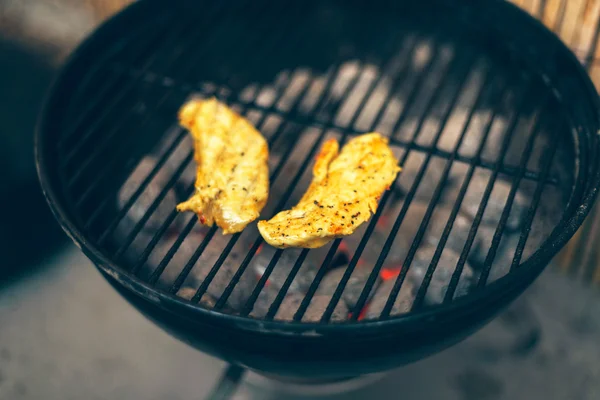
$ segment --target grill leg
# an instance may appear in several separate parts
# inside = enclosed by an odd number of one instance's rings
[[[222,376],[216,387],[212,391],[206,398],[206,400],[225,400],[230,399],[235,392],[245,373],[245,369],[241,367],[234,365],[229,365]]]

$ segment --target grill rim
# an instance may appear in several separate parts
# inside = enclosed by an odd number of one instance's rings
[[[66,86],[85,58],[90,56],[89,50],[105,42],[107,33],[115,34],[114,26],[124,25],[127,20],[137,20],[137,12],[149,12],[149,7],[156,7],[160,2],[147,1],[134,3],[96,29],[70,56],[48,90],[35,131],[34,148],[36,167],[43,193],[55,217],[67,235],[101,271],[138,296],[169,312],[176,314],[180,311],[199,318],[209,318],[214,322],[254,331],[287,334],[315,332],[319,334],[345,332],[357,333],[356,327],[360,326],[363,333],[389,326],[400,327],[417,322],[431,321],[431,318],[451,318],[456,311],[476,311],[486,307],[489,302],[515,297],[539,275],[549,262],[575,233],[589,213],[597,195],[600,184],[600,161],[596,156],[600,150],[598,136],[579,133],[576,137],[575,146],[579,145],[578,151],[586,156],[575,179],[574,191],[579,184],[581,192],[572,194],[580,199],[579,206],[572,210],[566,209],[564,215],[538,249],[515,271],[487,285],[484,291],[475,291],[448,304],[439,305],[413,313],[409,313],[381,320],[322,324],[318,322],[273,321],[237,316],[207,309],[180,297],[158,290],[115,264],[94,244],[90,242],[74,222],[78,219],[73,213],[67,199],[59,193],[53,182],[52,169],[48,167],[48,155],[50,151],[47,131],[52,129],[53,110],[60,92],[56,89]],[[587,101],[594,106],[594,122],[600,127],[600,99],[591,80],[577,58],[559,38],[539,21],[513,4],[499,0],[494,0],[485,4],[505,18],[512,17],[534,29],[556,48],[560,55],[576,74],[577,81],[587,92]]]

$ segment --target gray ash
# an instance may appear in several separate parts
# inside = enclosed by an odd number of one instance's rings
[[[410,205],[400,228],[386,259],[385,265],[402,265],[413,243],[425,215],[428,205],[424,203],[417,202]],[[419,246],[437,246],[441,238],[452,211],[451,207],[445,206],[438,206],[434,209],[424,235]],[[446,241],[445,248],[449,248],[459,253],[461,252],[466,242],[472,222],[469,218],[459,212],[456,217],[449,235]],[[479,241],[475,240],[472,246],[472,252],[477,251],[480,245]],[[376,241],[382,233],[376,233],[374,237]],[[383,231],[388,228],[382,227]]]
[[[161,169],[157,173],[128,210],[123,220],[126,225],[135,225],[141,221],[159,195],[167,185],[170,177],[165,171]],[[122,186],[117,196],[117,208],[122,209],[129,202],[132,196],[138,189],[141,183],[146,179],[157,164],[157,160],[154,157],[148,156],[143,158]],[[159,228],[176,206],[176,195],[174,189],[169,189],[166,195],[144,225],[144,230],[148,232],[153,232]]]
[[[348,308],[353,309],[357,303],[368,279],[372,271],[372,267],[368,267],[364,265],[357,265],[351,275],[346,284],[342,293],[342,299],[348,307]],[[320,283],[316,293],[321,295],[332,296],[336,290],[346,271],[347,266],[343,266],[327,273]],[[381,282],[381,278],[377,275],[372,289],[370,293],[369,299]]]
[[[499,222],[511,190],[512,183],[501,178],[496,180],[485,209],[481,222],[482,225],[496,227]],[[471,181],[467,192],[461,206],[462,212],[471,218],[474,218],[480,206],[483,194],[489,181],[489,174],[485,173],[481,173],[474,176]],[[516,190],[514,199],[506,225],[506,229],[510,231],[514,231],[518,230],[523,222],[526,211],[530,203],[530,198],[520,190]]]
[[[268,278],[268,283],[278,289],[282,288],[286,280],[290,274],[301,252],[299,249],[287,249],[282,252],[280,257]],[[316,275],[317,268],[310,259],[305,259],[290,286],[289,291],[306,293]],[[270,246],[264,245],[260,248],[260,253],[256,255],[251,262],[250,266],[252,270],[258,278],[262,277],[274,255],[276,250]]]
[[[442,303],[446,294],[451,279],[459,259],[460,255],[451,249],[445,248],[442,253],[425,295],[425,302],[430,305]],[[427,246],[418,250],[413,260],[407,275],[406,279],[410,281],[417,290],[420,287],[436,250],[435,246]],[[456,298],[467,294],[473,286],[474,274],[470,265],[465,262],[454,296]]]
[[[200,299],[198,303],[208,309],[212,309],[216,305],[217,301],[214,297],[207,293],[205,293]],[[191,300],[195,295],[197,290],[193,288],[189,287],[182,287],[177,293],[178,296],[183,298],[187,300]]]
[[[420,226],[432,195],[440,179],[445,161],[434,157],[417,192],[369,294],[359,319],[377,318],[383,309]],[[411,156],[401,176],[401,190],[390,198],[345,287],[332,317],[332,321],[343,321],[354,308],[377,261],[404,201],[403,197],[415,177],[424,156]],[[445,187],[442,200],[435,208],[390,315],[394,316],[409,312],[451,213],[451,205],[460,185],[458,177],[452,174]],[[478,172],[474,177],[453,226],[425,297],[425,303],[429,305],[441,303],[470,230],[487,178]],[[473,287],[474,269],[481,268],[494,231],[510,189],[510,183],[499,179],[493,192],[454,297],[465,295]],[[368,227],[366,222],[352,235],[343,239],[328,268],[302,321],[313,322],[319,321],[337,288]],[[186,199],[195,177],[195,164],[191,163],[170,191],[124,255],[128,263],[135,263],[168,215],[172,213],[177,203]],[[180,144],[118,227],[115,239],[119,244],[140,220],[189,152],[191,146],[187,138]],[[277,320],[290,321],[314,280],[330,246],[310,251],[289,287],[275,316]],[[215,306],[241,265],[254,235],[253,230],[240,236],[209,285],[198,304],[210,309]],[[277,250],[264,244],[253,258],[226,302],[224,312],[241,313]],[[263,319],[287,280],[302,249],[285,249],[259,293],[250,316]],[[177,295],[190,300],[209,274],[232,238],[217,231],[192,268]],[[166,265],[156,286],[168,291],[204,239],[208,229],[197,222]],[[515,235],[508,234],[520,227],[529,198],[519,190],[508,222],[506,237],[502,242],[490,273],[490,281],[507,274],[515,245]],[[159,241],[139,272],[139,276],[146,280],[152,275],[193,215],[186,213],[178,216]],[[119,193],[117,204],[121,208],[156,163],[155,157],[145,157]],[[274,186],[269,208],[279,201],[277,188],[288,188],[282,182],[296,173],[301,157],[292,155]],[[311,175],[309,168],[288,202],[293,205],[306,189]],[[299,144],[308,151],[317,136],[307,132]]]
[[[394,286],[396,279],[388,279],[383,283],[375,293],[372,299],[367,306],[363,315],[363,319],[375,319],[379,318],[386,304]],[[395,301],[390,312],[390,316],[397,316],[409,312],[413,304],[415,293],[415,289],[411,282],[407,280],[405,280]]]
[[[319,322],[321,319],[331,299],[331,296],[319,295],[315,295],[312,299],[302,319],[303,322]],[[299,294],[292,294],[283,301],[275,317],[276,320],[291,321],[302,303],[304,296]],[[335,321],[337,322],[347,320],[349,311],[346,305],[342,302],[338,302],[331,317],[331,321]]]

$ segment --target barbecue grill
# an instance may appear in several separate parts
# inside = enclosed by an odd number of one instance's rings
[[[74,52],[54,84],[43,111],[36,138],[37,168],[47,201],[64,229],[107,279],[132,305],[171,334],[206,352],[259,373],[289,378],[338,379],[384,371],[438,352],[472,334],[524,291],[580,226],[594,201],[600,178],[598,159],[599,102],[595,89],[574,55],[547,29],[516,7],[502,1],[462,2],[435,0],[424,2],[359,2],[311,1],[291,4],[265,1],[199,2],[136,2],[102,26]],[[173,202],[188,197],[193,189],[193,152],[186,132],[177,126],[176,111],[191,96],[216,97],[252,120],[269,141],[271,193],[263,218],[292,205],[306,188],[314,156],[325,139],[335,137],[342,141],[374,129],[387,136],[404,169],[390,190],[382,196],[377,213],[354,235],[317,250],[276,250],[265,246],[254,225],[233,236],[222,236],[218,229],[201,227],[195,216],[176,213]]]

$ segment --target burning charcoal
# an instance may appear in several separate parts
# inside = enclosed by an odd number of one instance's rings
[[[265,317],[280,291],[281,290],[270,285],[266,285],[262,290],[253,306],[250,316],[257,318],[263,318]],[[279,307],[275,318],[278,319],[278,315],[283,315],[279,313],[282,313],[289,316],[288,320],[291,320],[299,305],[304,296],[304,293],[292,292],[287,292],[284,297],[281,306]],[[294,309],[293,304],[298,301],[297,305]],[[284,311],[281,311],[283,307]]]
[[[472,220],[459,211],[455,218],[449,235],[445,244],[445,248],[451,249],[460,254],[463,250],[465,244],[472,225]],[[435,210],[428,227],[426,242],[434,246],[438,245],[450,216],[452,209],[449,207],[443,207]],[[477,251],[480,247],[480,243],[476,237],[471,247],[471,251]]]
[[[327,267],[328,271],[347,265],[353,256],[362,236],[362,232],[363,226],[360,226],[354,234],[344,238],[341,242],[329,265]],[[310,260],[317,270],[322,266],[330,249],[330,246],[324,246],[320,248],[311,249],[307,256],[307,261]],[[366,224],[362,224],[366,227]]]
[[[386,304],[394,286],[396,279],[389,279],[383,283],[375,293],[371,301],[367,306],[364,316],[365,319],[375,319],[379,318]],[[396,316],[410,311],[414,299],[415,291],[411,281],[405,280],[395,301],[390,312],[390,316]]]
[[[359,107],[366,96],[373,94],[368,92],[377,76],[380,72],[376,65],[366,64],[361,67],[356,83],[349,94],[346,97],[335,99],[341,103],[335,119],[335,125],[345,127],[354,119],[358,116],[354,115],[362,110]]]
[[[189,234],[183,241],[177,250],[174,252],[172,257],[166,265],[164,270],[156,284],[158,288],[169,289],[173,284],[202,241],[204,236],[195,234]],[[141,273],[149,277],[160,264],[178,239],[176,235],[161,238],[148,257],[145,268]]]
[[[217,301],[216,299],[207,293],[206,293],[200,298],[199,304],[206,308],[211,309],[216,305]],[[187,300],[191,300],[196,293],[197,289],[189,287],[183,287],[178,291],[177,295]]]
[[[462,142],[459,148],[459,154],[469,157],[475,156],[479,147],[491,115],[490,111],[479,111],[473,115]],[[447,122],[442,135],[438,144],[439,149],[449,152],[453,151],[461,135],[470,112],[466,108],[462,108],[455,111]],[[488,137],[488,141],[485,146],[495,147],[499,145],[499,141],[505,124],[501,117],[497,117]]]
[[[305,322],[319,322],[331,300],[331,296],[315,295],[302,319]],[[347,306],[341,300],[336,306],[331,316],[331,321],[342,321],[347,320],[349,311]]]
[[[435,271],[430,282],[425,298],[426,304],[442,304],[449,284],[459,259],[459,254],[449,249],[445,249],[442,253]],[[410,280],[416,289],[418,290],[428,269],[436,248],[433,246],[428,246],[418,250],[414,258],[407,275],[407,280]],[[468,293],[472,286],[473,282],[473,270],[469,264],[465,263],[454,297],[459,297]]]
[[[490,283],[504,276],[509,273],[512,262],[519,240],[520,235],[517,233],[509,233],[505,232],[500,242],[488,277],[487,282]],[[485,245],[481,247],[486,251],[481,251],[474,254],[470,260],[474,267],[478,269],[482,269],[489,250],[495,229],[490,227],[481,227],[478,231],[478,235],[481,235],[485,237]]]
[[[299,249],[286,249],[281,254],[281,256],[268,278],[269,284],[278,289],[282,287],[290,274],[301,252]],[[305,259],[302,265],[298,271],[288,291],[305,293],[310,286],[316,275],[317,269],[310,259]],[[261,252],[252,259],[251,267],[258,278],[262,277],[276,251],[275,249],[269,246],[263,246]]]
[[[311,75],[308,70],[301,68],[294,71],[288,84],[285,84],[285,89],[278,103],[278,108],[285,111],[289,111],[295,103],[299,100],[298,98],[305,88],[311,81]],[[305,95],[302,101],[303,103],[308,100],[308,96]]]
[[[303,322],[319,322],[323,315],[331,299],[331,296],[315,295],[312,299],[302,319]],[[304,297],[304,295],[296,294],[291,294],[283,301],[275,317],[276,320],[291,321],[301,304]],[[331,316],[331,321],[345,321],[348,317],[348,307],[342,302],[338,302]]]
[[[413,203],[409,208],[404,220],[399,230],[386,261],[386,265],[402,265],[403,262],[414,240],[422,222],[427,209],[428,205],[424,203]],[[438,206],[434,210],[422,240],[420,246],[428,245],[436,247],[440,240],[450,216],[452,209],[446,206]],[[462,252],[465,243],[471,227],[471,220],[459,212],[456,217],[449,235],[445,244],[445,248],[451,249],[458,253]],[[479,247],[479,240],[474,240],[472,247],[472,251],[476,251]]]
[[[157,283],[157,287],[165,289],[170,288],[198,248],[202,243],[204,236],[193,231],[183,241],[166,266]],[[188,276],[182,286],[198,288],[210,272],[221,254],[229,238],[216,234],[205,248],[200,258],[196,260]],[[234,247],[217,272],[205,292],[215,299],[219,299],[243,260]],[[156,268],[173,245],[178,237],[172,236],[160,241],[150,255],[146,264],[146,272],[142,272],[149,276]],[[234,309],[238,309],[247,298],[257,280],[246,279],[244,274],[227,301],[227,305]]]
[[[275,320],[282,320],[291,321],[300,306],[304,297],[305,296],[297,293],[292,293],[283,300],[275,316]]]
[[[193,161],[188,164],[178,178],[176,186],[178,201],[184,201],[188,199],[189,195],[188,189],[189,190],[195,182],[196,176],[197,164]],[[180,166],[181,166],[185,159],[193,150],[193,142],[191,137],[187,135],[176,148],[167,161],[166,168],[168,168],[172,176]]]
[[[480,224],[496,227],[499,222],[511,189],[512,183],[498,178],[495,183]],[[461,206],[463,212],[471,218],[474,218],[479,208],[482,198],[484,192],[489,180],[489,174],[478,174],[473,177]],[[518,230],[523,220],[526,211],[529,205],[529,200],[527,195],[517,189],[506,225],[506,229],[510,231]]]
[[[354,308],[371,273],[372,269],[362,266],[357,265],[351,275],[346,285],[342,294],[342,298],[350,309]],[[341,267],[329,272],[321,281],[316,293],[323,295],[332,296],[337,288],[343,276],[346,271],[346,267]],[[369,297],[375,292],[381,280],[379,276],[377,276]]]
[[[220,298],[223,292],[229,284],[241,265],[245,255],[239,250],[248,246],[240,242],[240,245],[233,248],[217,272],[207,290],[212,295],[216,298]],[[193,276],[197,281],[202,282],[209,273],[222,254],[231,237],[216,233],[213,237],[211,241],[205,249],[203,254],[193,271]],[[250,270],[246,269],[228,299],[227,304],[233,309],[238,310],[243,306],[250,295],[256,283],[256,277],[252,274]]]
[[[149,210],[152,204],[165,187],[169,179],[168,175],[163,170],[159,170],[128,211],[124,219],[133,225],[137,224]],[[141,160],[141,161],[123,185],[118,194],[117,203],[119,210],[123,208],[142,183],[154,168],[157,162],[153,157],[147,156]],[[152,214],[144,226],[144,230],[153,231],[159,228],[163,222],[175,208],[176,204],[176,199],[174,189],[169,189],[166,195]]]
[[[261,291],[254,304],[250,316],[256,318],[264,318],[267,314],[274,300],[275,300],[279,290],[271,287],[270,285],[265,285]],[[292,297],[297,295],[297,293],[287,293],[283,301],[285,302],[288,297]]]
[[[437,157],[432,157],[419,182],[415,194],[415,200],[428,203],[432,198],[437,186],[440,184],[444,169],[446,165],[447,160]],[[425,159],[425,154],[413,153],[407,160],[402,167],[399,177],[399,185],[396,185],[396,190],[400,197],[404,197],[404,195],[411,191],[414,184]],[[456,185],[454,177],[450,174],[444,184],[440,202],[445,202],[450,188]]]
[[[178,125],[170,129],[160,141],[156,148],[156,154],[158,158],[165,154],[165,151],[173,145],[175,140],[184,135],[180,140],[179,144],[176,145],[172,152],[168,155],[164,165],[165,175],[171,178],[184,163],[187,157],[191,157],[193,153],[193,139],[186,131],[184,134],[182,127]],[[175,189],[179,197],[183,196],[187,201],[187,196],[184,196],[186,190],[194,183],[196,172],[196,163],[190,160],[177,180]],[[190,99],[196,97],[198,96],[191,96]],[[182,201],[182,198],[177,199]]]

